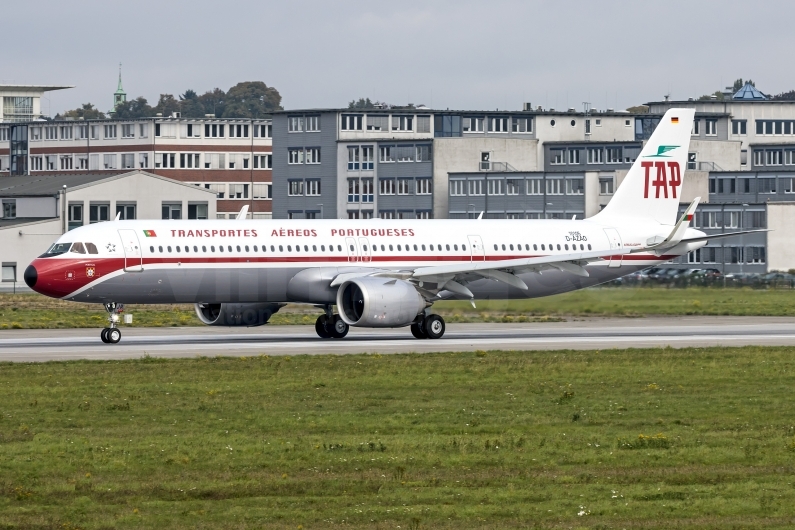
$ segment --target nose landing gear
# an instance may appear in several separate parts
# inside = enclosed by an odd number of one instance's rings
[[[103,304],[108,315],[109,327],[104,328],[101,332],[101,339],[103,343],[116,344],[121,340],[121,330],[118,328],[119,316],[124,310],[124,304],[112,302],[107,302]]]

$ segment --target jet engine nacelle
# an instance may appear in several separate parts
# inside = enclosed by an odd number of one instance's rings
[[[340,316],[344,322],[351,326],[372,327],[398,327],[410,325],[423,310],[428,305],[412,284],[406,281],[386,278],[372,277],[359,277],[344,282],[340,287],[337,294],[337,305]]]
[[[278,311],[284,304],[274,303],[223,303],[219,304],[197,303],[195,309],[197,316],[204,324],[212,326],[244,326],[251,327],[266,324],[272,315]]]

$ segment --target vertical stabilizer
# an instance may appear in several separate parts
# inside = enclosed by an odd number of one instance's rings
[[[677,220],[677,214],[685,172],[691,132],[695,111],[691,109],[671,109],[666,112],[607,206],[592,219],[599,221],[636,220],[653,221],[667,225],[674,225]]]

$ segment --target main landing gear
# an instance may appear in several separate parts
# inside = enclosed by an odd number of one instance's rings
[[[436,314],[431,314],[423,317],[419,317],[417,321],[411,325],[410,329],[413,336],[418,339],[438,339],[443,336],[446,329],[444,319],[440,316]]]
[[[348,324],[345,323],[338,314],[333,313],[330,306],[326,306],[325,309],[326,313],[322,315],[316,320],[315,327],[316,332],[320,338],[328,339],[329,338],[335,338],[339,339],[344,337],[348,334],[349,328]]]
[[[119,342],[121,338],[121,330],[118,328],[119,316],[124,310],[124,305],[119,303],[108,302],[103,304],[108,314],[109,327],[104,328],[101,332],[101,339],[103,343],[115,344]]]

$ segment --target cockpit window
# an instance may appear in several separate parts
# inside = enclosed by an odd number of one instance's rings
[[[80,242],[74,242],[71,248],[71,252],[83,254],[87,253],[86,252],[84,245]]]
[[[42,257],[49,257],[63,254],[69,251],[69,250],[73,243],[54,243]]]
[[[98,254],[98,250],[96,246],[92,243],[89,242],[85,243],[86,248],[89,254]]]

